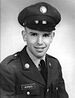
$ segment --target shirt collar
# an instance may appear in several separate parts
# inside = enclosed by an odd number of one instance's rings
[[[40,67],[38,66],[41,59],[43,59],[45,62],[45,55],[40,59],[36,58],[29,50],[27,46],[26,49],[26,50],[29,56],[32,60],[34,64],[35,64],[38,69]]]

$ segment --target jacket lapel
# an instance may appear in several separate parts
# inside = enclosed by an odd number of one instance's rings
[[[21,63],[22,63],[23,73],[24,75],[32,80],[33,80],[41,84],[45,85],[45,82],[41,74],[38,70],[33,62],[29,56],[26,51],[26,47],[21,51],[20,55]]]

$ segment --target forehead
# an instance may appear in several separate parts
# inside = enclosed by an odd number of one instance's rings
[[[33,33],[44,34],[45,33],[49,34],[53,31],[47,32],[49,31],[44,31],[34,30],[26,27],[27,34],[28,33],[32,32]]]

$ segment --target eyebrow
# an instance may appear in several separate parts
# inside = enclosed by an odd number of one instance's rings
[[[37,33],[32,31],[31,31],[28,33]]]
[[[41,33],[44,35],[45,34],[46,34],[50,35],[52,32],[53,31],[49,32],[40,32]],[[36,31],[31,31],[29,32],[30,34],[34,33],[39,34],[39,32],[34,32]]]
[[[31,31],[29,32],[30,34],[34,33],[39,34],[36,32]]]

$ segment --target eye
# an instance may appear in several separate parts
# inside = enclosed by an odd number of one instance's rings
[[[37,33],[31,32],[30,31],[30,35],[33,36],[37,36]]]
[[[47,34],[43,34],[43,37],[49,37],[51,35],[49,34],[45,33]]]

